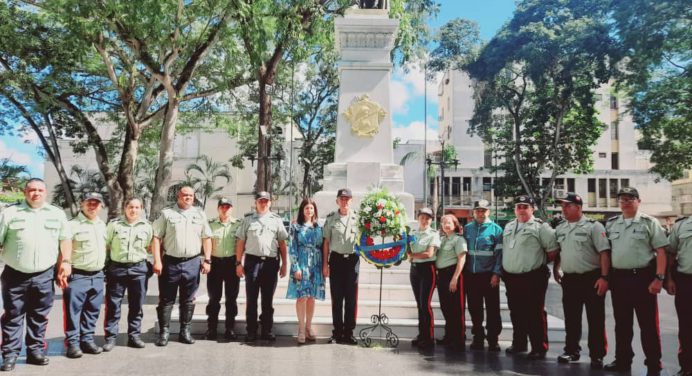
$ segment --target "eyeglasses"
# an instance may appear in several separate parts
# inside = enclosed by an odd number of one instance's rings
[[[525,210],[529,208],[530,206],[531,205],[519,204],[515,206],[516,209],[520,209]]]
[[[624,198],[620,197],[622,198],[618,198],[618,202],[623,203],[629,203],[633,202],[637,200],[636,198]]]

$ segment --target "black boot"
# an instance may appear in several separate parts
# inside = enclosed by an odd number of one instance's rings
[[[207,321],[207,325],[208,327],[206,332],[205,333],[205,339],[210,340],[216,340],[217,338],[217,329],[218,319],[216,318],[209,317]]]
[[[159,323],[159,334],[157,339],[155,343],[156,346],[167,346],[169,339],[170,332],[169,330],[171,315],[173,307],[172,305],[156,306]]]
[[[180,325],[179,342],[186,344],[194,344],[195,341],[191,334],[191,324],[194,311],[195,307],[193,304],[180,305]]]
[[[233,341],[237,339],[237,335],[234,331],[235,320],[232,320],[226,319],[225,326],[225,332],[224,337],[226,341]]]

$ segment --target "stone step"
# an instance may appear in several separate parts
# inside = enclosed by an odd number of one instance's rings
[[[417,319],[388,319],[388,325],[400,339],[413,339],[418,333],[418,326]],[[297,331],[297,320],[295,315],[286,316],[274,315],[274,333],[282,336],[295,336]],[[565,338],[564,329],[564,320],[548,315],[548,337],[550,342],[557,343],[564,343]],[[332,325],[331,317],[317,316],[313,320],[313,326],[318,336],[326,338],[331,335]],[[201,314],[195,314],[193,318],[192,331],[194,335],[201,335],[207,330],[206,316]],[[500,341],[511,341],[513,329],[510,322],[502,322],[503,329],[500,337]],[[357,319],[357,325],[355,333],[357,338],[360,330],[373,325],[369,317],[362,317]],[[444,319],[435,319],[435,333],[437,338],[441,338],[444,333]],[[235,329],[238,334],[244,334],[246,330],[244,318],[238,317],[236,322]],[[170,332],[175,333],[179,332],[179,322],[177,314],[173,314]],[[372,338],[382,338],[385,332],[378,329],[373,333]],[[471,322],[467,319],[466,324],[467,330],[466,334],[467,338],[471,338]],[[223,332],[223,324],[219,324],[219,333]],[[226,318],[220,316],[221,323]]]

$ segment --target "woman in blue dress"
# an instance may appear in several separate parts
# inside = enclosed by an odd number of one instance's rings
[[[317,222],[318,214],[316,205],[313,200],[306,198],[301,202],[298,213],[297,222],[291,226],[292,239],[289,251],[289,256],[291,261],[290,278],[287,293],[287,298],[296,299],[296,310],[298,321],[298,331],[297,340],[298,344],[304,344],[307,340],[312,342],[316,339],[315,334],[311,327],[315,306],[315,299],[325,300],[325,285],[322,273],[322,254],[321,247],[323,240],[322,229]]]

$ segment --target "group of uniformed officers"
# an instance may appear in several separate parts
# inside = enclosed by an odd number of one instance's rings
[[[2,325],[2,371],[13,371],[21,348],[25,321],[28,364],[47,365],[45,334],[48,316],[54,301],[54,280],[63,290],[66,357],[73,358],[114,350],[124,294],[128,294],[127,345],[134,348],[146,347],[140,336],[143,306],[149,276],[158,275],[159,290],[157,346],[167,346],[174,303],[179,292],[180,343],[194,344],[190,329],[201,272],[208,275],[207,339],[217,339],[221,295],[225,292],[225,340],[237,339],[234,330],[240,277],[245,278],[247,300],[245,341],[267,340],[273,341],[273,298],[278,278],[287,275],[287,232],[280,217],[270,211],[271,197],[266,191],[255,194],[255,213],[241,220],[232,217],[232,201],[222,197],[218,202],[218,217],[209,223],[203,209],[193,206],[194,190],[183,186],[177,193],[177,205],[164,209],[152,225],[142,218],[142,202],[135,198],[125,200],[124,217],[106,224],[98,216],[105,203],[100,193],[84,194],[79,215],[69,222],[62,210],[45,202],[46,184],[35,177],[25,185],[25,201],[0,212],[0,245],[5,266],[1,276],[3,305]],[[489,204],[485,199],[474,203],[474,220],[464,227],[463,239],[450,249],[450,261],[458,256],[463,265],[449,267],[450,292],[456,293],[455,285],[465,292],[473,325],[471,349],[482,350],[487,339],[489,351],[499,351],[498,340],[501,329],[499,294],[500,278],[505,284],[513,331],[512,345],[505,350],[510,355],[529,351],[527,360],[543,359],[548,349],[547,323],[544,305],[550,271],[547,264],[552,261],[554,279],[562,285],[567,344],[557,362],[566,363],[579,361],[582,311],[586,307],[591,368],[628,372],[632,361],[633,314],[637,315],[648,374],[657,376],[662,368],[657,296],[663,287],[674,296],[679,322],[681,376],[692,374],[692,218],[678,220],[668,237],[656,219],[639,211],[640,197],[635,188],[622,188],[617,196],[622,213],[602,224],[583,215],[581,197],[573,192],[558,200],[565,220],[554,229],[533,215],[535,202],[527,195],[515,198],[515,218],[502,229],[488,218]],[[328,215],[323,229],[323,276],[330,278],[333,330],[329,343],[357,344],[353,333],[356,323],[359,258],[356,252],[357,215],[350,207],[352,196],[350,188],[337,191],[337,209]],[[605,329],[605,293],[611,289],[617,342],[614,362],[603,365],[607,344]],[[413,256],[417,279],[432,292],[436,277],[423,268],[440,245],[439,240],[421,247],[421,257]],[[106,301],[103,346],[94,344],[95,326],[104,297]],[[443,237],[459,230],[458,223],[450,219]],[[432,213],[426,208],[418,215],[424,226]],[[261,295],[261,312],[258,325],[258,299]],[[153,265],[147,261],[147,252],[153,253]]]

